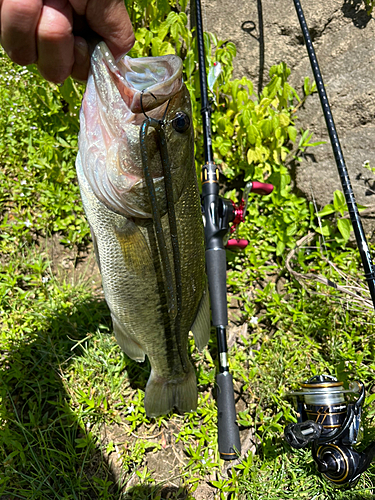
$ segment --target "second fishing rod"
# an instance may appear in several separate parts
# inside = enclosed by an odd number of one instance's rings
[[[300,0],[293,0],[299,22],[301,27],[317,88],[328,132],[339,175],[341,182],[352,225],[365,273],[365,277],[367,282],[373,304],[375,309],[375,276],[373,263],[367,241],[361,221],[343,154],[325,88],[320,70]]]

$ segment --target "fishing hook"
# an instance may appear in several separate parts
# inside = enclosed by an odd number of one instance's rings
[[[153,119],[147,115],[144,109],[143,104],[143,96],[145,92],[145,90],[143,90],[141,91],[140,100],[140,104],[141,110],[144,115],[146,119],[150,120],[154,120],[155,119]],[[171,99],[169,99],[165,110],[163,116],[161,120],[156,120],[162,127],[165,123],[165,119],[169,106]],[[156,96],[151,92],[147,92],[156,100],[157,100]]]
[[[140,99],[140,104],[141,110],[144,115],[147,118],[145,119],[150,119],[150,118],[146,113],[144,110],[143,105],[143,96],[145,92],[144,88],[141,92]],[[149,93],[156,101],[157,99],[153,93],[151,92],[146,92]]]

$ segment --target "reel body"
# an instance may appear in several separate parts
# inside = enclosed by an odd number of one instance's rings
[[[365,389],[362,383],[352,383],[348,389],[344,389],[343,383],[328,375],[318,375],[300,384],[301,390],[288,393],[288,396],[293,397],[296,403],[298,420],[297,424],[289,424],[285,429],[284,436],[290,446],[297,449],[306,448],[311,442],[312,446],[312,455],[319,471],[334,487],[349,487],[355,484],[361,475],[369,466],[375,454],[375,443],[371,443],[362,453],[352,448],[360,440],[361,428],[362,407],[365,396]],[[347,402],[346,398],[348,394],[357,395],[355,402]]]

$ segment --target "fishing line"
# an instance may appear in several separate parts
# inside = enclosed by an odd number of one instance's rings
[[[144,88],[141,92],[140,97],[140,104],[141,110],[144,115],[146,119],[152,119],[146,113],[143,106],[143,96],[145,92],[145,90]],[[156,100],[157,100],[156,96],[151,92],[146,92],[148,93]],[[164,115],[163,118],[164,120]],[[169,102],[168,103],[169,105]]]

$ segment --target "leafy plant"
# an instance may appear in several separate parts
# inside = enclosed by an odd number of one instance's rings
[[[349,239],[352,228],[350,220],[342,218],[344,216],[344,212],[347,211],[347,207],[344,195],[341,191],[337,190],[334,193],[333,204],[327,204],[322,210],[318,212],[317,217],[324,217],[332,214],[341,215],[341,218],[337,218],[335,224],[331,221],[327,219],[323,220],[319,228],[315,229],[318,233],[327,238],[331,238],[334,234],[337,243],[345,245]],[[341,236],[335,234],[336,230],[336,225]]]

